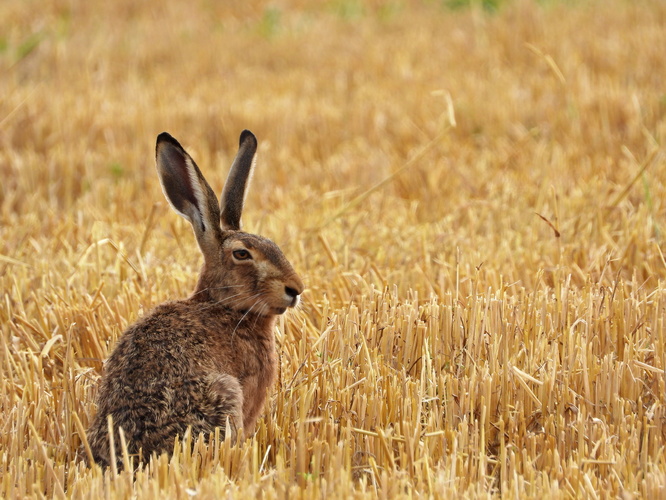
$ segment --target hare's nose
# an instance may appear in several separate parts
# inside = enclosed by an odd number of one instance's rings
[[[297,297],[299,294],[299,292],[295,289],[291,287],[287,286],[285,286],[285,292],[288,296],[292,298],[292,299]]]

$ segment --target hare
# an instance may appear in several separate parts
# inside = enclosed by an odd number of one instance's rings
[[[253,168],[257,144],[255,136],[246,130],[241,133],[239,150],[228,175],[219,205],[216,196],[193,160],[175,139],[165,132],[157,137],[156,164],[163,192],[175,211],[190,222],[205,260],[194,293],[187,299],[162,304],[124,331],[106,362],[98,393],[98,411],[87,433],[94,460],[102,466],[110,466],[112,458],[107,417],[112,416],[116,459],[120,466],[121,452],[118,428],[122,428],[130,453],[149,457],[152,453],[171,452],[176,435],[182,436],[190,426],[194,435],[203,432],[207,435],[219,426],[222,434],[234,436],[242,429],[245,435],[252,433],[265,401],[266,393],[276,377],[277,364],[274,331],[277,316],[298,304],[304,285],[277,245],[266,238],[241,231],[241,215],[249,178]]]

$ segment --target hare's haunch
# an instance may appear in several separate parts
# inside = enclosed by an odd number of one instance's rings
[[[242,428],[245,434],[251,433],[263,406],[267,390],[275,378],[277,366],[274,336],[276,316],[297,305],[304,285],[277,245],[266,238],[241,231],[241,216],[247,186],[254,163],[257,141],[250,131],[242,131],[238,153],[229,172],[220,202],[193,160],[175,139],[165,132],[158,136],[156,150],[157,169],[164,194],[174,210],[190,222],[205,261],[194,294],[188,299],[161,304],[125,331],[106,362],[98,393],[98,411],[87,433],[94,460],[102,465],[109,465],[111,458],[107,418],[111,415],[114,427],[115,456],[120,462],[121,452],[118,428],[122,428],[130,453],[141,453],[146,459],[152,452],[171,452],[175,436],[182,436],[190,426],[194,434],[212,432],[219,426],[225,436],[227,423],[232,436]]]

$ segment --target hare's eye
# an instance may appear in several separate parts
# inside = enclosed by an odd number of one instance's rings
[[[239,250],[234,250],[232,253],[235,259],[240,260],[248,260],[252,258],[250,252],[244,249],[237,249]]]

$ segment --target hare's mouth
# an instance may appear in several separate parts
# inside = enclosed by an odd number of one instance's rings
[[[266,308],[268,315],[281,315],[285,313],[287,309],[296,307],[300,301],[300,295],[297,290],[289,287],[284,287],[282,293],[275,293],[275,290],[271,290],[264,298],[264,308]]]
[[[273,313],[279,315],[284,314],[287,310],[287,309],[296,307],[299,302],[298,296],[290,300],[285,300],[279,305],[271,307]]]

